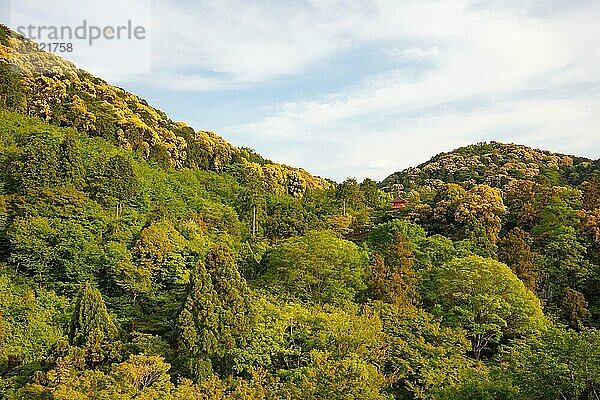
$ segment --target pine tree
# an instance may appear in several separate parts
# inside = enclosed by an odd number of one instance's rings
[[[251,306],[249,302],[249,290],[245,279],[242,278],[237,268],[235,258],[230,249],[224,245],[218,245],[209,252],[206,258],[206,267],[211,277],[213,286],[219,300],[220,306],[218,310],[219,314],[220,334],[220,345],[227,349],[242,345],[245,341],[245,334],[248,330],[249,318],[251,311]]]
[[[225,245],[218,245],[209,251],[204,263],[199,263],[192,275],[188,295],[178,319],[179,347],[181,355],[186,358],[189,371],[197,380],[202,380],[210,375],[215,368],[221,371],[229,371],[231,367],[226,360],[228,352],[236,348],[243,347],[246,334],[248,333],[251,310],[249,299],[250,294],[246,282],[238,272],[233,254]]]
[[[187,369],[196,380],[200,381],[210,376],[213,371],[211,359],[215,354],[217,347],[217,338],[218,330],[217,315],[214,309],[216,305],[216,294],[212,288],[210,277],[203,265],[199,264],[192,276],[191,288],[178,320],[178,327],[180,332],[179,343],[180,350],[185,358]]]
[[[208,357],[216,352],[218,328],[216,309],[218,306],[218,300],[217,295],[213,288],[210,276],[207,271],[203,263],[198,263],[191,277],[190,289],[183,308],[178,319],[178,324],[180,331],[180,349],[188,355],[196,357]]]
[[[74,310],[71,321],[69,339],[73,345],[89,345],[93,342],[99,342],[116,338],[118,333],[118,329],[108,313],[107,308],[98,289],[92,287],[88,281],[83,286],[78,293]]]

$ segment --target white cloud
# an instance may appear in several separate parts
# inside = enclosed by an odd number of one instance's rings
[[[461,26],[465,8],[468,4],[467,0],[404,2],[391,0],[349,1],[310,1],[289,3],[287,7],[276,1],[245,2],[240,0],[188,2],[184,4],[157,0],[153,4],[154,22],[152,26],[154,55],[152,76],[140,77],[166,87],[170,78],[176,74],[184,79],[191,70],[189,90],[215,89],[218,84],[224,88],[270,79],[276,76],[295,74],[305,71],[323,60],[332,58],[346,50],[379,41],[394,41],[417,38],[427,41],[446,35],[450,38]],[[419,49],[430,56],[436,56],[436,46],[421,48],[412,46],[405,49],[405,57],[417,58]],[[211,85],[197,84],[198,76],[197,71],[205,71],[205,78],[211,78]]]
[[[483,139],[515,141],[561,150],[600,156],[600,142],[597,138],[600,121],[600,98],[585,92],[570,90],[578,85],[600,85],[600,53],[596,44],[600,38],[595,19],[599,14],[600,8],[593,4],[557,18],[546,18],[486,9],[459,7],[448,10],[447,3],[420,2],[411,6],[404,15],[410,17],[401,28],[405,41],[428,42],[430,47],[410,47],[398,51],[400,55],[420,57],[428,53],[425,49],[436,49],[437,62],[435,67],[415,80],[413,76],[404,75],[402,70],[387,72],[352,88],[308,101],[285,103],[275,112],[261,120],[230,127],[229,131],[250,138],[263,137],[264,151],[273,158],[296,163],[303,161],[299,157],[279,158],[279,146],[268,139],[283,138],[314,143],[314,152],[325,153],[319,148],[324,139],[338,144],[335,150],[343,153],[344,164],[329,163],[326,156],[303,165],[314,171],[340,179],[348,175],[370,176],[380,178],[392,172],[389,165],[380,165],[378,159],[395,159],[395,170],[424,161],[434,153]],[[472,102],[476,103],[486,100],[473,110]]]
[[[428,48],[415,47],[403,48],[396,48],[389,51],[390,55],[397,58],[401,60],[413,61],[432,60],[438,59],[441,55],[439,48],[436,46],[432,46]]]
[[[152,73],[126,77],[125,83],[142,83],[175,91],[212,91],[247,88],[260,82],[298,75],[349,51],[371,46],[383,50],[380,55],[398,63],[396,68],[381,70],[350,85],[347,81],[330,92],[314,94],[309,99],[269,105],[245,123],[232,122],[221,132],[238,144],[254,147],[272,159],[301,166],[325,176],[340,179],[348,175],[382,178],[394,171],[425,160],[435,153],[483,139],[510,140],[558,150],[600,156],[600,142],[596,137],[600,121],[600,55],[599,2],[576,2],[432,0],[412,1],[386,0],[309,0],[298,2],[224,0],[178,1],[154,0],[152,10]],[[106,63],[124,62],[105,54]],[[418,75],[406,68],[407,63],[418,69]],[[55,7],[47,12],[61,14]]]

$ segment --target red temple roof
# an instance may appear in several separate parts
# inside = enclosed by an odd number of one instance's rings
[[[391,208],[394,209],[399,209],[404,207],[408,202],[409,201],[401,197],[398,197],[390,201],[391,205]]]

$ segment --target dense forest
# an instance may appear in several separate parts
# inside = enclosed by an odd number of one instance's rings
[[[27,40],[1,28],[0,41],[0,397],[8,399],[186,399],[419,399],[474,400],[597,399],[600,394],[600,263],[600,163],[511,144],[482,143],[439,155],[419,167],[392,175],[383,182],[347,180],[338,184],[265,159],[251,150],[234,147],[215,134],[172,121],[138,97],[105,82],[48,53],[35,51]],[[408,201],[401,209],[391,209],[389,200],[400,195]]]
[[[463,147],[448,153],[439,154],[424,164],[395,173],[384,179],[381,185],[385,186],[400,184],[407,189],[422,186],[437,188],[447,183],[460,183],[464,186],[471,187],[477,184],[484,184],[494,187],[502,188],[514,180],[530,180],[550,186],[576,186],[580,184],[591,174],[600,169],[600,163],[583,157],[571,156],[533,149],[523,145],[507,144],[495,142],[477,144]]]

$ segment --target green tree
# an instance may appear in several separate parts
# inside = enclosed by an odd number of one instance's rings
[[[140,274],[146,276],[154,277],[156,281],[167,287],[185,283],[186,275],[185,267],[186,245],[186,241],[169,221],[164,220],[142,229],[133,247],[132,252],[133,260]]]
[[[340,203],[340,207],[344,215],[349,211],[358,210],[364,206],[365,199],[362,191],[360,186],[357,181],[353,178],[348,178],[343,182],[336,187],[336,196]]]
[[[507,366],[504,373],[509,375],[518,387],[522,399],[537,400],[591,400],[600,397],[600,333],[595,330],[584,330],[580,333],[570,330],[564,330],[560,328],[551,328],[539,336],[516,342],[513,346],[504,349],[501,359]]]
[[[101,162],[95,166],[88,177],[88,186],[95,197],[105,203],[114,204],[115,208],[115,215],[117,218],[121,217],[124,204],[134,198],[138,191],[138,180],[133,169],[131,161],[126,157],[117,153],[104,162]]]
[[[39,366],[46,358],[51,349],[64,336],[61,327],[61,321],[64,310],[67,306],[65,299],[58,296],[53,292],[40,289],[36,291],[26,285],[21,276],[11,271],[4,265],[0,264],[0,369],[3,377],[20,375],[20,368],[31,368],[28,366]],[[4,388],[0,386],[0,397]]]
[[[376,304],[375,308],[378,312],[383,323],[384,341],[386,345],[384,351],[383,370],[391,384],[389,390],[397,399],[414,398],[418,399],[433,398],[432,391],[451,386],[459,382],[471,373],[476,365],[473,361],[466,358],[465,354],[469,349],[469,342],[462,330],[442,326],[439,320],[421,309],[413,306],[398,307],[387,304]]]
[[[64,181],[78,188],[82,187],[84,182],[85,174],[79,142],[73,133],[71,133],[66,135],[65,139],[62,142],[60,147],[61,167],[61,174]]]
[[[288,239],[276,247],[264,258],[266,270],[260,280],[274,292],[284,296],[289,296],[320,303],[341,303],[353,300],[356,294],[365,288],[364,278],[367,259],[362,251],[354,244],[348,241],[338,238],[328,231],[314,231],[302,237]]]
[[[499,260],[508,265],[511,269],[523,282],[528,289],[535,291],[537,287],[538,273],[538,268],[535,262],[537,256],[533,251],[531,247],[532,239],[530,235],[526,232],[517,227],[510,231],[500,242],[498,256]]]
[[[11,245],[13,249],[10,260],[17,268],[32,272],[41,286],[51,283],[56,288],[61,288],[70,292],[76,290],[73,286],[86,279],[90,279],[98,269],[102,250],[96,241],[93,233],[75,221],[35,216],[27,218],[20,218],[15,221],[8,232]]]
[[[575,210],[564,200],[554,196],[541,212],[539,222],[532,231],[535,243],[544,256],[542,263],[543,270],[547,283],[560,292],[567,287],[579,289],[590,269],[589,263],[585,258],[586,249],[578,237],[575,227],[579,222]]]
[[[450,239],[438,234],[439,235],[433,235],[419,241],[418,246],[418,251],[415,252],[415,268],[420,271],[427,268],[438,267],[456,257],[457,253],[454,243]]]
[[[462,381],[455,385],[444,388],[440,391],[436,391],[436,399],[443,400],[496,400],[500,399],[505,400],[523,400],[519,388],[514,385],[509,376],[501,369],[495,367],[489,375],[485,374],[477,374]]]
[[[143,265],[133,262],[131,254],[124,243],[110,241],[105,246],[105,255],[111,266],[110,273],[115,282],[116,286],[125,290],[131,293],[133,302],[135,304],[139,295],[149,294],[152,288],[152,270]]]
[[[191,277],[190,289],[178,319],[179,345],[180,352],[187,361],[187,368],[196,380],[205,380],[214,369],[226,375],[232,373],[231,352],[238,348],[243,348],[251,328],[253,310],[250,291],[246,283],[237,270],[234,256],[226,246],[219,245],[212,248],[207,255],[204,263],[199,263]]]
[[[24,106],[25,99],[23,95],[23,89],[20,80],[20,78],[13,66],[5,62],[0,62],[0,105],[5,108],[17,110],[21,110]]]
[[[101,294],[99,290],[92,287],[88,280],[81,288],[76,298],[74,310],[71,318],[70,327],[69,338],[72,344],[79,345],[88,345],[94,341],[111,340],[116,338],[118,334],[118,329],[109,314]]]
[[[465,328],[471,341],[472,355],[477,359],[481,356],[481,352],[491,344],[496,343],[502,338],[517,337],[534,332],[543,326],[544,320],[539,300],[516,276],[506,265],[491,259],[474,256],[456,259],[446,264],[441,268],[428,270],[424,279],[425,283],[423,296],[428,300],[435,312],[442,315],[448,325]]]
[[[386,264],[393,265],[413,266],[414,260],[420,243],[426,239],[426,233],[423,228],[416,224],[401,220],[396,220],[389,222],[377,225],[370,231],[367,240],[368,247],[374,252],[379,254],[384,257]]]
[[[373,209],[381,208],[387,205],[385,194],[378,187],[376,182],[366,177],[359,185],[366,205]]]
[[[311,352],[312,361],[311,366],[300,371],[289,384],[284,386],[282,398],[297,399],[320,399],[343,400],[383,400],[387,398],[382,392],[386,382],[382,373],[373,365],[357,357],[350,357],[338,360],[331,359],[327,352]]]
[[[52,262],[56,256],[56,252],[52,244],[57,233],[50,220],[43,217],[32,217],[34,218],[19,219],[14,222],[9,233],[9,239],[13,250],[9,260],[19,268],[23,268],[27,271],[33,272],[40,286],[44,286],[48,279],[48,275]]]
[[[265,236],[270,239],[283,239],[304,234],[307,228],[307,224],[305,221],[305,211],[302,207],[301,199],[280,195],[272,195],[267,197],[266,202],[266,212],[263,223],[259,225],[263,227]],[[259,207],[258,211],[257,218],[261,217]]]
[[[51,133],[47,132],[40,132],[38,133],[30,133],[21,147],[19,157],[16,163],[14,172],[18,186],[21,192],[43,188],[50,188],[62,184],[60,159],[61,155],[60,149],[61,143],[59,138]]]
[[[179,343],[179,350],[187,360],[187,368],[197,380],[204,379],[212,373],[212,365],[209,358],[218,353],[218,342],[219,326],[217,312],[218,303],[217,295],[213,288],[212,281],[203,263],[199,263],[190,277],[190,288],[183,308],[178,317]]]

